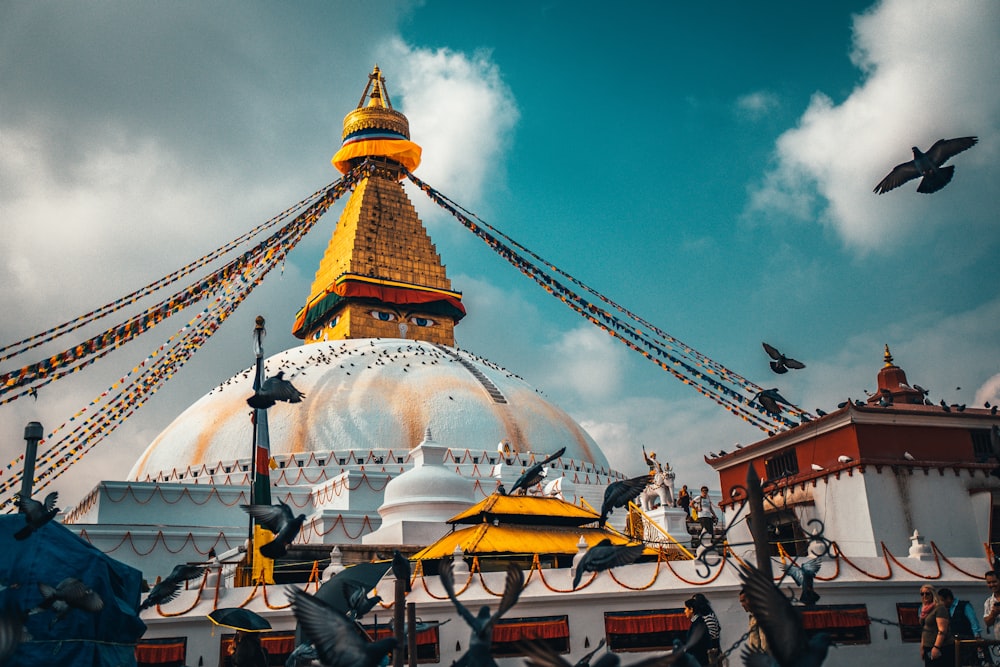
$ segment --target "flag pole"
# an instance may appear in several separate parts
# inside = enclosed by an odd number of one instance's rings
[[[265,499],[259,497],[258,453],[260,437],[259,431],[263,420],[266,430],[266,410],[255,408],[251,412],[252,434],[251,477],[249,500],[250,505],[261,504],[265,503]],[[263,340],[266,335],[264,316],[257,315],[253,332],[253,341],[256,367],[253,385],[254,394],[258,392],[262,385],[264,368],[263,361]],[[254,533],[255,520],[251,514],[249,519],[247,561],[249,578],[253,579]],[[270,504],[269,496],[265,504]]]

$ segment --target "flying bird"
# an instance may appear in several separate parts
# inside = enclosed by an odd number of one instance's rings
[[[547,457],[542,461],[531,466],[520,476],[509,491],[509,495],[513,495],[519,489],[523,489],[526,494],[528,489],[541,482],[547,474],[547,469],[545,466],[550,462],[560,457],[564,453],[566,448],[562,447],[555,453]]]
[[[774,347],[766,342],[762,342],[763,348],[772,360],[769,364],[774,373],[781,374],[787,373],[788,369],[804,369],[806,365],[801,362],[791,358],[787,357]]]
[[[449,562],[442,565],[440,572],[441,583],[459,614],[472,630],[468,648],[458,661],[453,663],[453,667],[498,667],[491,653],[493,627],[498,620],[515,605],[524,586],[524,575],[520,568],[514,563],[509,564],[506,573],[504,590],[496,613],[491,615],[490,608],[484,604],[475,617],[457,598],[454,589],[452,566]]]
[[[792,405],[779,394],[777,388],[763,389],[755,395],[752,400],[757,400],[760,404],[769,414],[780,415],[783,410],[778,403],[783,403],[787,405]]]
[[[94,613],[100,612],[104,606],[102,598],[88,586],[78,579],[70,577],[63,579],[55,588],[43,582],[38,582],[38,588],[43,599],[32,609],[27,613],[34,614],[49,610],[53,612],[56,617],[50,622],[50,627],[62,619],[73,609]]]
[[[607,652],[591,663],[591,658],[604,646],[603,638],[596,648],[575,663],[571,663],[558,654],[547,644],[543,640],[525,641],[521,642],[517,645],[526,657],[525,664],[531,667],[620,667],[620,658],[616,653]],[[645,659],[631,664],[635,667],[665,667],[669,666],[684,667],[691,666],[698,667],[698,661],[688,662],[695,659],[686,653],[686,648],[680,645],[679,640],[675,640],[674,651],[668,654]]]
[[[248,405],[256,409],[267,409],[273,406],[276,402],[281,401],[292,403],[298,403],[306,396],[295,388],[291,383],[283,377],[285,371],[279,371],[276,375],[268,378],[262,383],[260,388],[247,400]]]
[[[394,576],[397,580],[401,580],[405,582],[405,590],[407,593],[411,592],[411,570],[409,560],[396,549],[393,556],[391,568]]]
[[[577,588],[584,573],[588,571],[597,572],[632,563],[643,555],[644,545],[613,545],[608,537],[587,550],[577,564],[573,584],[573,589]]]
[[[309,643],[299,643],[289,655],[285,663],[285,667],[300,667],[304,665],[311,665],[314,660],[318,659],[318,654],[314,646]]]
[[[344,592],[348,608],[346,614],[349,619],[356,620],[361,618],[375,607],[382,600],[381,596],[376,595],[368,598],[368,589],[360,583],[348,580],[344,584]]]
[[[821,565],[821,558],[817,557],[811,559],[800,565],[793,563],[786,563],[781,568],[800,586],[801,592],[799,596],[800,601],[807,606],[811,606],[815,604],[820,597],[815,591],[813,585],[816,574],[819,572]]]
[[[973,146],[979,141],[975,136],[950,139],[941,139],[935,142],[928,152],[923,154],[917,146],[912,147],[914,159],[897,165],[872,191],[881,195],[911,180],[923,176],[916,192],[925,193],[937,192],[951,181],[954,173],[954,166],[941,166],[951,157]]]
[[[652,477],[649,473],[629,479],[615,481],[606,488],[604,495],[599,523],[602,528],[605,524],[608,517],[615,508],[625,507],[637,498],[651,481]]]
[[[817,633],[811,639],[806,633],[801,614],[773,582],[770,577],[748,563],[740,567],[740,576],[745,585],[744,589],[748,605],[765,636],[773,658],[768,659],[745,648],[742,654],[746,665],[776,665],[780,667],[819,667],[825,659],[831,642],[830,636],[825,633]]]
[[[302,514],[295,516],[289,506],[280,500],[278,505],[252,505],[240,504],[241,508],[275,535],[275,539],[261,546],[260,553],[268,558],[275,559],[285,555],[287,548],[298,534],[306,517]]]
[[[313,644],[321,662],[330,667],[375,667],[381,664],[386,655],[398,646],[394,638],[388,638],[369,643],[362,638],[356,629],[355,623],[349,620],[341,613],[318,598],[294,587],[288,587],[293,614],[308,640]]]
[[[157,583],[150,591],[147,597],[141,604],[139,608],[140,611],[172,600],[177,597],[184,582],[202,576],[205,566],[182,564],[177,564],[168,576]]]
[[[26,525],[16,532],[14,536],[16,540],[24,540],[51,520],[58,514],[59,510],[55,505],[57,501],[58,492],[51,492],[45,498],[43,503],[31,498],[19,499],[19,507],[25,518]]]

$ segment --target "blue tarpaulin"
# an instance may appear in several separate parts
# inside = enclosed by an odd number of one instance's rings
[[[104,607],[95,614],[72,608],[62,620],[54,622],[55,616],[50,610],[30,615],[24,625],[32,639],[21,644],[5,663],[3,667],[136,667],[135,644],[145,631],[145,624],[138,618],[137,611],[141,593],[141,572],[109,557],[55,521],[49,522],[24,541],[14,540],[14,533],[26,524],[21,514],[0,515],[0,584],[7,587],[0,592],[0,608],[30,610],[43,600],[37,584],[42,583],[55,587],[68,577],[77,578],[102,597]]]

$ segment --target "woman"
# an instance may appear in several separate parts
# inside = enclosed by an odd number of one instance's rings
[[[710,664],[709,659],[709,649],[719,647],[719,624],[713,612],[704,595],[697,594],[685,601],[685,616],[690,620],[691,624],[685,643],[687,653],[697,660],[699,665],[705,666]],[[713,625],[716,631],[715,640],[712,636],[712,629]]]
[[[919,619],[921,627],[921,656],[925,666],[943,667],[954,665],[954,640],[949,630],[949,623],[950,615],[947,606],[942,603],[934,587],[929,585],[925,585],[920,588],[921,604]]]

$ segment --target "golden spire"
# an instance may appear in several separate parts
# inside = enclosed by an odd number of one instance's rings
[[[885,367],[889,367],[893,366],[893,359],[891,354],[889,348],[888,344],[885,344],[884,355]]]

